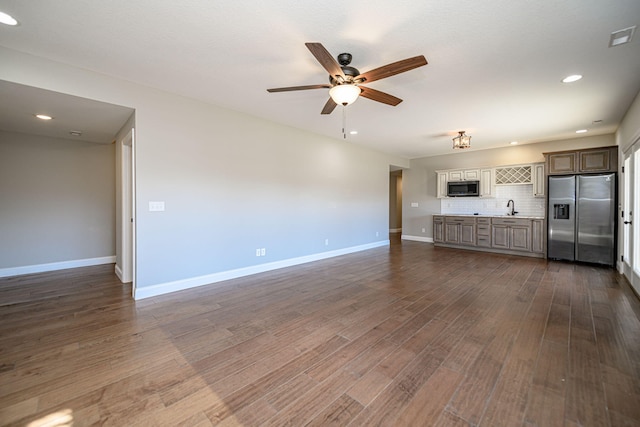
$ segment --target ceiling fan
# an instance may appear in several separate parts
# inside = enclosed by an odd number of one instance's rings
[[[402,73],[428,64],[425,57],[421,55],[399,61],[362,73],[350,65],[353,56],[347,52],[339,54],[336,61],[321,43],[310,43],[304,43],[316,59],[329,73],[329,84],[322,84],[277,88],[267,89],[268,93],[315,89],[328,88],[330,97],[320,114],[330,114],[338,104],[345,106],[353,102],[360,96],[379,102],[393,106],[397,105],[403,100],[394,96],[362,85],[368,83]]]

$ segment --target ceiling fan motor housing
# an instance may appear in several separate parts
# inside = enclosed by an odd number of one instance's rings
[[[353,56],[349,53],[340,53],[337,57],[339,63],[344,74],[347,78],[347,82],[350,83],[353,79],[355,77],[361,74],[357,68],[349,66],[351,62]],[[341,84],[341,83],[337,81],[331,75],[329,79],[332,85]]]

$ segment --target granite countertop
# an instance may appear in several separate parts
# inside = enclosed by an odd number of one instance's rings
[[[500,215],[480,214],[474,215],[476,214],[433,214],[439,216],[443,216],[472,217],[506,218],[523,219],[544,219],[544,216],[533,216],[519,215],[517,214],[512,216],[510,215]]]

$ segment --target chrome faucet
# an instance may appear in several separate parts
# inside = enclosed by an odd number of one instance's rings
[[[510,214],[509,212],[508,215],[514,216],[514,215],[519,212],[515,211],[515,202],[511,199],[510,199],[507,204],[508,209],[510,206],[511,208]]]

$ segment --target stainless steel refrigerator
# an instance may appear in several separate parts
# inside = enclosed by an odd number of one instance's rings
[[[593,175],[549,176],[548,181],[548,229],[547,252],[548,258],[603,264],[613,266],[615,262],[616,193],[616,173]]]

